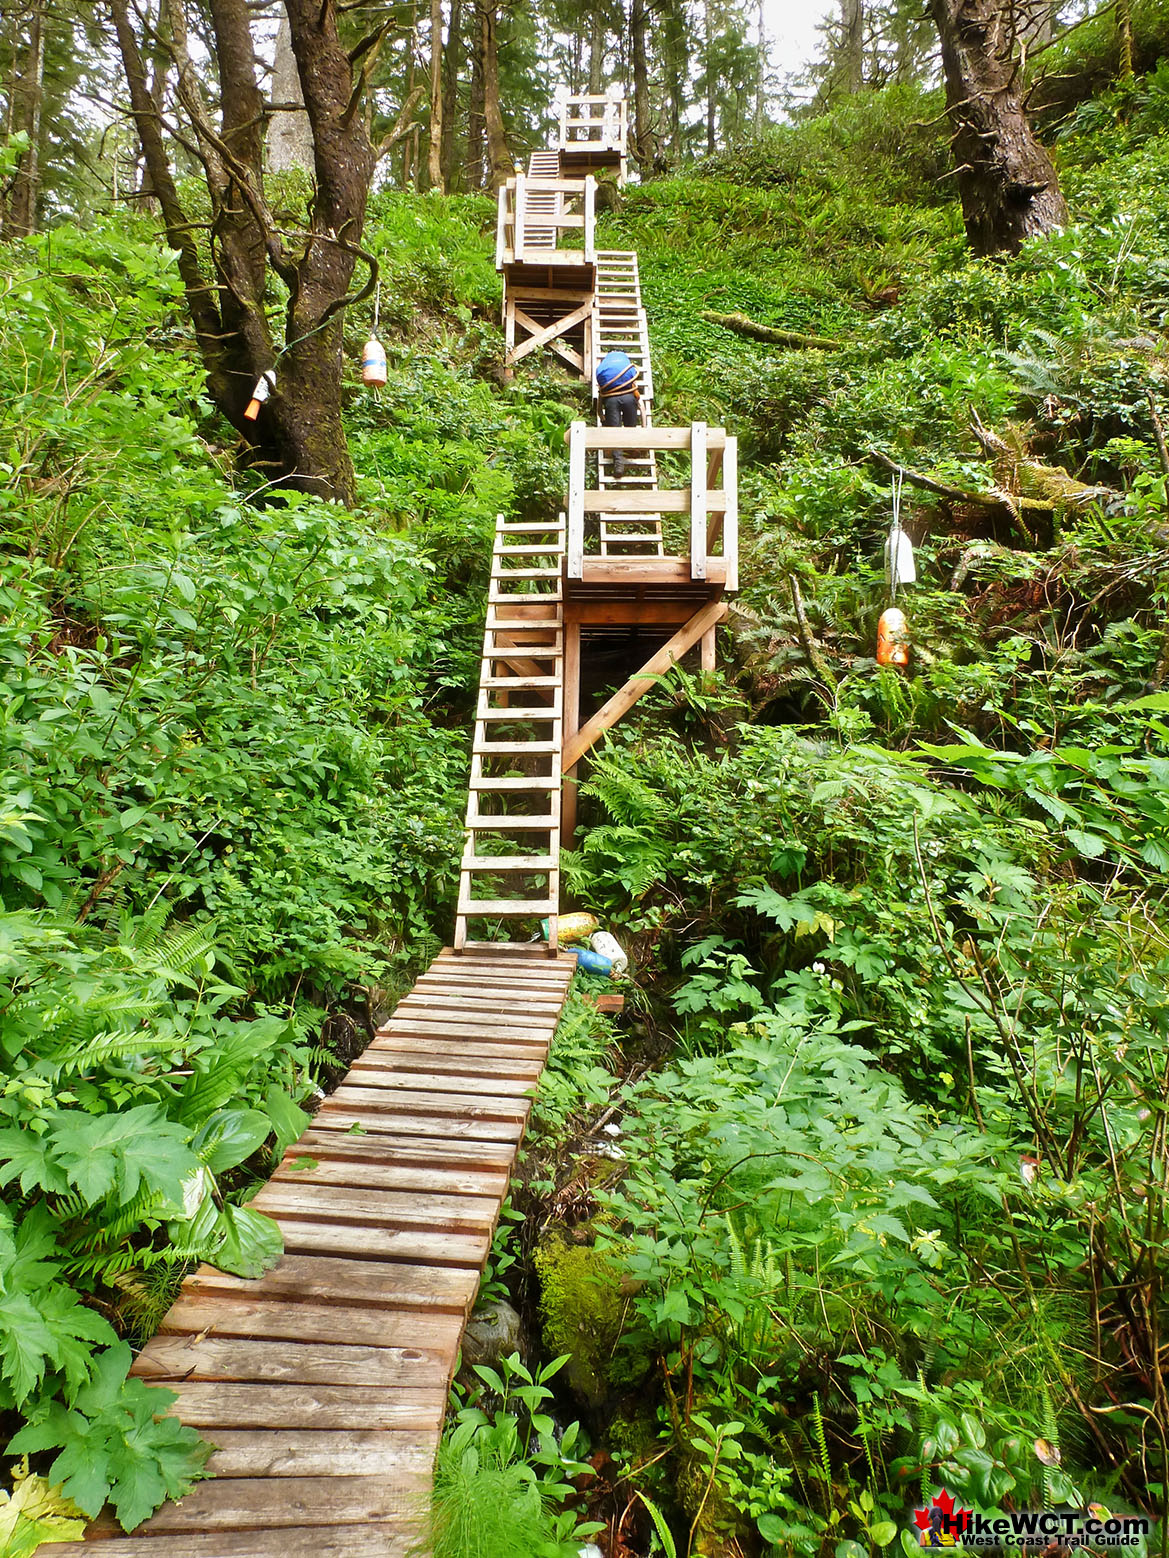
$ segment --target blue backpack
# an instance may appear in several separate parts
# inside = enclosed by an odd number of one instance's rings
[[[626,353],[619,351],[611,351],[602,358],[596,369],[596,378],[599,391],[603,395],[632,391],[638,376],[638,370]]]

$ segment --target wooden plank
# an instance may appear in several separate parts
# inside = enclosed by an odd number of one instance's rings
[[[552,990],[565,991],[575,970],[553,960],[536,959],[515,961],[501,957],[484,959],[454,952],[439,955],[430,966],[425,977],[452,974],[463,976],[470,974],[481,975],[491,980],[512,976],[518,983],[538,983]]]
[[[586,426],[583,421],[575,420],[569,426],[569,486],[567,510],[566,575],[567,579],[580,579],[584,550],[585,455]]]
[[[407,1430],[337,1430],[321,1432],[302,1430],[215,1430],[216,1449],[207,1467],[218,1476],[235,1477],[335,1476],[340,1477],[377,1475],[388,1479],[402,1495],[428,1491],[436,1447],[433,1437]]]
[[[530,1100],[525,1097],[516,1098],[494,1097],[486,1093],[474,1095],[435,1095],[422,1090],[391,1090],[345,1083],[333,1094],[330,1103],[334,1101],[342,1108],[359,1107],[367,1111],[381,1113],[402,1112],[418,1116],[430,1116],[432,1120],[471,1121],[478,1122],[524,1120],[530,1108]]]
[[[445,1054],[451,1059],[476,1060],[497,1060],[501,1062],[528,1063],[542,1069],[550,1042],[551,1028],[542,1033],[538,1031],[528,1040],[458,1039],[457,1043],[443,1046],[424,1036],[414,1034],[388,1034],[374,1041],[365,1052],[365,1058],[409,1052],[421,1057]],[[468,1075],[476,1068],[468,1066]]]
[[[181,1535],[135,1536],[103,1540],[94,1550],[95,1558],[408,1558],[419,1539],[413,1518],[399,1515],[394,1521],[363,1525],[324,1526],[248,1531],[239,1530],[214,1533],[185,1532]],[[51,1544],[37,1548],[38,1558],[77,1558],[77,1544]]]
[[[132,1369],[135,1376],[153,1382],[188,1380],[375,1386],[385,1388],[433,1386],[435,1376],[444,1373],[449,1354],[445,1351],[413,1347],[377,1347],[324,1343],[315,1339],[298,1342],[184,1335],[156,1335],[139,1354]]]
[[[391,1162],[406,1166],[414,1165],[471,1168],[487,1167],[507,1174],[514,1160],[515,1147],[505,1143],[450,1140],[446,1135],[415,1136],[396,1136],[389,1131],[370,1137],[329,1126],[318,1129],[319,1115],[313,1126],[299,1139],[295,1151],[332,1159],[349,1158],[376,1164]]]
[[[463,1194],[495,1194],[502,1198],[506,1193],[508,1178],[506,1170],[499,1168],[435,1165],[397,1161],[371,1162],[358,1157],[338,1156],[334,1147],[320,1150],[307,1160],[315,1166],[297,1170],[292,1167],[304,1154],[289,1155],[278,1172],[281,1181],[310,1184],[350,1184],[372,1189],[406,1189]]]
[[[643,451],[688,451],[691,447],[691,428],[646,427],[626,429],[590,427],[582,423],[584,430],[582,437],[587,450],[608,450],[622,448],[633,454]],[[726,429],[721,427],[707,427],[707,451],[724,450],[727,440]]]
[[[579,728],[580,718],[581,637],[579,624],[565,625],[565,634],[563,743],[571,744]],[[566,782],[561,793],[560,833],[567,848],[572,849],[577,817],[578,793],[576,765],[565,771]]]
[[[707,455],[707,424],[701,421],[692,423],[691,432],[690,538],[689,549],[692,579],[703,580],[706,576],[706,539],[709,507],[706,477]]]
[[[210,1529],[237,1530],[351,1524],[355,1525],[399,1519],[404,1513],[402,1492],[388,1479],[377,1477],[283,1477],[224,1478],[200,1483],[179,1502],[166,1504],[141,1528],[144,1534],[205,1532]],[[420,1519],[425,1506],[420,1498],[416,1514]]]
[[[318,1125],[331,1125],[346,1131],[357,1125],[371,1136],[379,1132],[430,1137],[439,1129],[449,1138],[473,1141],[518,1143],[522,1138],[524,1121],[472,1118],[448,1118],[438,1122],[435,1117],[424,1114],[409,1115],[396,1112],[380,1112],[368,1107],[339,1103],[330,1107],[324,1106],[315,1118]]]
[[[656,682],[702,635],[725,616],[727,609],[724,603],[716,601],[708,604],[698,612],[631,678],[586,723],[571,742],[566,742],[563,762],[566,769],[580,759],[601,735],[621,718]]]
[[[275,1267],[252,1281],[235,1278],[202,1264],[186,1282],[190,1295],[209,1296],[218,1293],[255,1300],[264,1297],[289,1298],[306,1302],[334,1299],[352,1306],[359,1304],[388,1310],[431,1309],[463,1313],[474,1297],[478,1275],[451,1268],[434,1268],[424,1265],[326,1258],[286,1254]]]
[[[335,1303],[287,1302],[251,1298],[242,1284],[240,1294],[198,1294],[184,1291],[163,1320],[162,1331],[168,1333],[301,1340],[308,1336],[319,1342],[377,1346],[412,1346],[452,1352],[458,1346],[463,1320],[459,1311],[388,1310]]]
[[[320,1222],[282,1214],[282,1228],[286,1251],[295,1254],[425,1263],[430,1266],[457,1267],[479,1273],[489,1251],[493,1227],[476,1232],[439,1230],[415,1227],[402,1229],[333,1220]]]
[[[509,355],[509,362],[514,363],[544,345],[556,347],[556,338],[581,324],[591,312],[593,306],[591,298],[547,326],[541,326],[521,307],[513,302],[516,322],[530,333],[528,338],[519,344]],[[560,342],[561,348],[567,343]]]
[[[273,1384],[193,1381],[172,1383],[169,1387],[178,1397],[175,1412],[185,1423],[199,1428],[346,1429],[398,1428],[427,1432],[440,1427],[446,1406],[445,1382],[421,1389],[387,1391],[379,1387]]]
[[[488,1016],[432,1008],[427,1015],[413,1012],[401,1017],[394,1016],[379,1033],[436,1038],[498,1038],[507,1040],[537,1042],[538,1031],[529,1026],[508,1022],[505,1014],[498,1021],[490,1020]]]
[[[497,1074],[465,1076],[450,1072],[401,1071],[393,1067],[355,1066],[348,1075],[347,1082],[364,1087],[382,1088],[390,1092],[422,1090],[439,1094],[503,1097],[531,1097],[538,1083],[538,1077],[518,1078]]]
[[[665,513],[691,514],[692,510],[692,488],[636,490],[607,488],[603,490],[588,490],[583,495],[583,509],[585,513],[630,514],[635,515]],[[705,516],[711,512],[726,509],[726,494],[722,488],[706,491],[703,526],[705,536]]]
[[[366,1190],[359,1187],[324,1185],[301,1185],[272,1180],[250,1205],[274,1215],[343,1222],[353,1221],[380,1228],[407,1228],[415,1225],[430,1230],[471,1231],[495,1226],[499,1202],[491,1195],[477,1197],[403,1191]]]
[[[555,1023],[549,1012],[554,1009],[554,998],[541,1002],[527,996],[501,1004],[497,994],[484,993],[476,995],[429,985],[398,1003],[396,1011],[409,1012],[424,1008],[434,1011],[452,1010],[465,1012],[469,1015],[505,1012],[508,1023],[550,1029]]]

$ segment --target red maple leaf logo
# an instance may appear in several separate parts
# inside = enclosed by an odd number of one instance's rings
[[[933,1528],[940,1529],[950,1535],[957,1535],[967,1529],[973,1512],[967,1509],[955,1510],[955,1502],[944,1487],[932,1500],[928,1510],[919,1509],[914,1511],[914,1518],[916,1526],[923,1531]],[[935,1510],[941,1511],[941,1520],[931,1514]]]

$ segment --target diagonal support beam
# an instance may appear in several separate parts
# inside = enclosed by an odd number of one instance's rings
[[[529,338],[520,343],[509,355],[508,366],[513,364],[542,345],[547,345],[564,355],[570,351],[578,368],[582,366],[583,359],[557,338],[586,320],[592,312],[592,299],[546,327],[541,327],[517,304],[513,305],[517,324],[529,332]]]
[[[725,619],[729,609],[724,601],[715,601],[702,608],[632,677],[596,712],[564,746],[562,768],[567,773],[588,752],[602,734],[618,722],[640,698],[654,686],[658,678],[669,670],[709,630]]]

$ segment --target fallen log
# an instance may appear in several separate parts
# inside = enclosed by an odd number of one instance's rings
[[[840,350],[848,343],[836,339],[798,333],[754,321],[741,313],[722,314],[705,310],[700,316],[703,320],[720,326],[728,330],[752,339],[792,348],[822,350]]]

